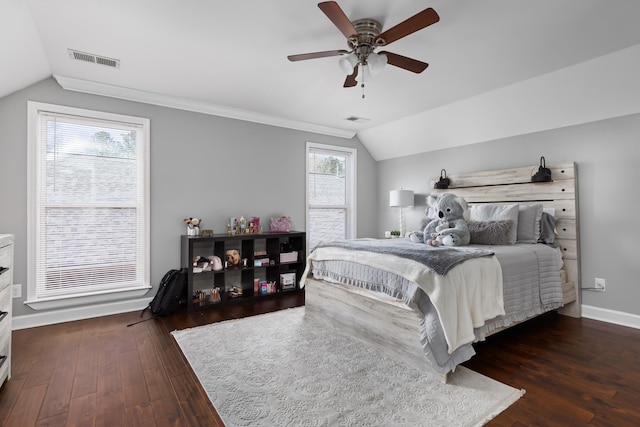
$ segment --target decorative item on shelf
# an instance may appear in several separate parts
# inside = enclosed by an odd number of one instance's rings
[[[205,229],[201,231],[202,238],[203,237],[212,237],[214,233],[215,232],[211,229]]]
[[[222,263],[219,257],[215,256],[204,257],[202,256],[195,256],[192,262],[193,273],[199,273],[213,271],[217,271],[222,270]]]
[[[546,161],[543,155],[540,159],[540,165],[537,172],[531,176],[531,182],[552,182],[552,176],[550,168],[546,168]]]
[[[444,170],[443,168],[441,171],[440,179],[434,184],[434,188],[437,189],[448,189],[448,188],[451,183],[450,179],[447,177],[445,168]]]
[[[295,288],[296,273],[292,272],[287,272],[289,273],[281,273],[280,276],[280,281],[281,289],[284,290],[291,290]]]
[[[296,251],[290,251],[292,252],[280,253],[280,263],[289,263],[296,262],[298,259],[298,252]]]
[[[187,227],[187,235],[190,236],[196,236],[200,235],[200,227],[202,220],[197,218],[188,217],[183,220]]]
[[[243,288],[239,286],[234,286],[230,289],[229,296],[233,298],[241,297],[243,294]]]
[[[390,191],[389,200],[389,207],[399,207],[400,209],[399,221],[400,227],[400,235],[404,237],[404,224],[403,207],[410,207],[414,206],[414,192],[411,190],[394,190]]]
[[[195,303],[199,303],[201,300],[203,296],[203,292],[201,291],[194,291],[192,297],[193,302]]]
[[[249,223],[248,232],[252,234],[257,234],[262,233],[262,230],[260,224],[260,218],[258,217],[252,217],[249,221]]]
[[[241,256],[239,251],[235,249],[230,249],[225,252],[226,258],[227,266],[237,266],[240,264]]]
[[[270,232],[291,232],[291,217],[285,216],[280,216],[282,217],[270,218]]]
[[[269,265],[270,263],[270,262],[269,258],[256,258],[258,259],[254,259],[254,267],[264,267]]]
[[[275,281],[271,281],[267,282],[265,281],[261,281],[259,285],[260,287],[260,294],[264,295],[274,293],[278,292],[277,291],[277,285]]]
[[[192,295],[192,299],[193,303],[198,305],[203,306],[209,303],[219,303],[221,300],[221,291],[219,287],[215,287],[207,290],[202,290],[194,291]]]
[[[210,262],[210,265],[213,271],[219,271],[223,269],[223,267],[221,259],[217,256],[209,256],[208,258]]]
[[[229,235],[250,234],[257,234],[262,233],[262,228],[260,224],[260,217],[251,217],[247,220],[243,215],[239,218],[235,217],[230,217],[227,226],[227,232]]]
[[[227,231],[229,235],[237,234],[236,232],[238,228],[238,218],[232,217],[230,217],[227,226]]]

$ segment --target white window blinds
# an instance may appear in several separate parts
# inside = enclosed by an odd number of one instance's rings
[[[65,298],[141,288],[148,285],[148,166],[148,120],[83,110],[78,114],[69,114],[70,109],[64,107],[37,110],[35,161],[34,235],[35,251],[35,282],[35,300]]]
[[[306,162],[307,172],[307,235],[308,249],[312,250],[321,242],[355,237],[355,214],[356,150],[342,147],[336,147],[319,144],[307,143],[307,158]]]

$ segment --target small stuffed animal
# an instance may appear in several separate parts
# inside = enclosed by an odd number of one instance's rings
[[[470,241],[470,233],[466,222],[469,212],[467,203],[463,198],[451,193],[444,193],[438,196],[431,195],[427,197],[427,214],[430,207],[435,211],[437,218],[429,222],[423,231],[412,231],[409,236],[413,242],[424,243],[434,246],[461,246],[468,245]]]

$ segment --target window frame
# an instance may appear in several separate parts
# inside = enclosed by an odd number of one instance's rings
[[[38,102],[28,100],[27,165],[27,281],[27,300],[23,303],[36,310],[43,310],[123,300],[144,296],[152,287],[150,283],[150,119],[144,118]],[[43,155],[40,139],[40,112],[58,115],[75,116],[81,119],[98,122],[118,122],[141,127],[143,134],[141,140],[136,142],[144,149],[143,170],[137,181],[144,186],[143,201],[141,205],[143,210],[143,222],[138,230],[142,236],[142,251],[144,259],[141,263],[142,282],[135,286],[100,290],[89,293],[43,298],[37,296],[37,262],[38,245],[43,231],[39,230],[38,199],[40,193],[38,181],[40,177],[38,167]]]
[[[346,239],[354,239],[357,235],[357,149],[348,147],[338,146],[311,142],[307,142],[305,153],[305,190],[306,198],[305,203],[306,225],[307,234],[311,233],[309,221],[311,208],[318,209],[345,209],[345,215]],[[309,156],[312,151],[319,151],[324,153],[322,154],[343,156],[347,159],[346,162],[345,172],[346,186],[345,205],[341,206],[331,205],[322,205],[310,206],[309,181],[310,171]],[[307,244],[307,252],[309,252],[309,244],[311,240],[309,235],[306,240]]]

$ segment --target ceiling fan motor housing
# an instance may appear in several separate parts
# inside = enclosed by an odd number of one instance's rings
[[[371,19],[360,19],[353,22],[353,25],[357,32],[357,36],[353,36],[348,39],[348,45],[357,55],[360,63],[366,63],[367,58],[377,46],[374,41],[376,37],[382,32],[382,26],[378,21]],[[383,42],[378,41],[378,45],[383,45]]]

